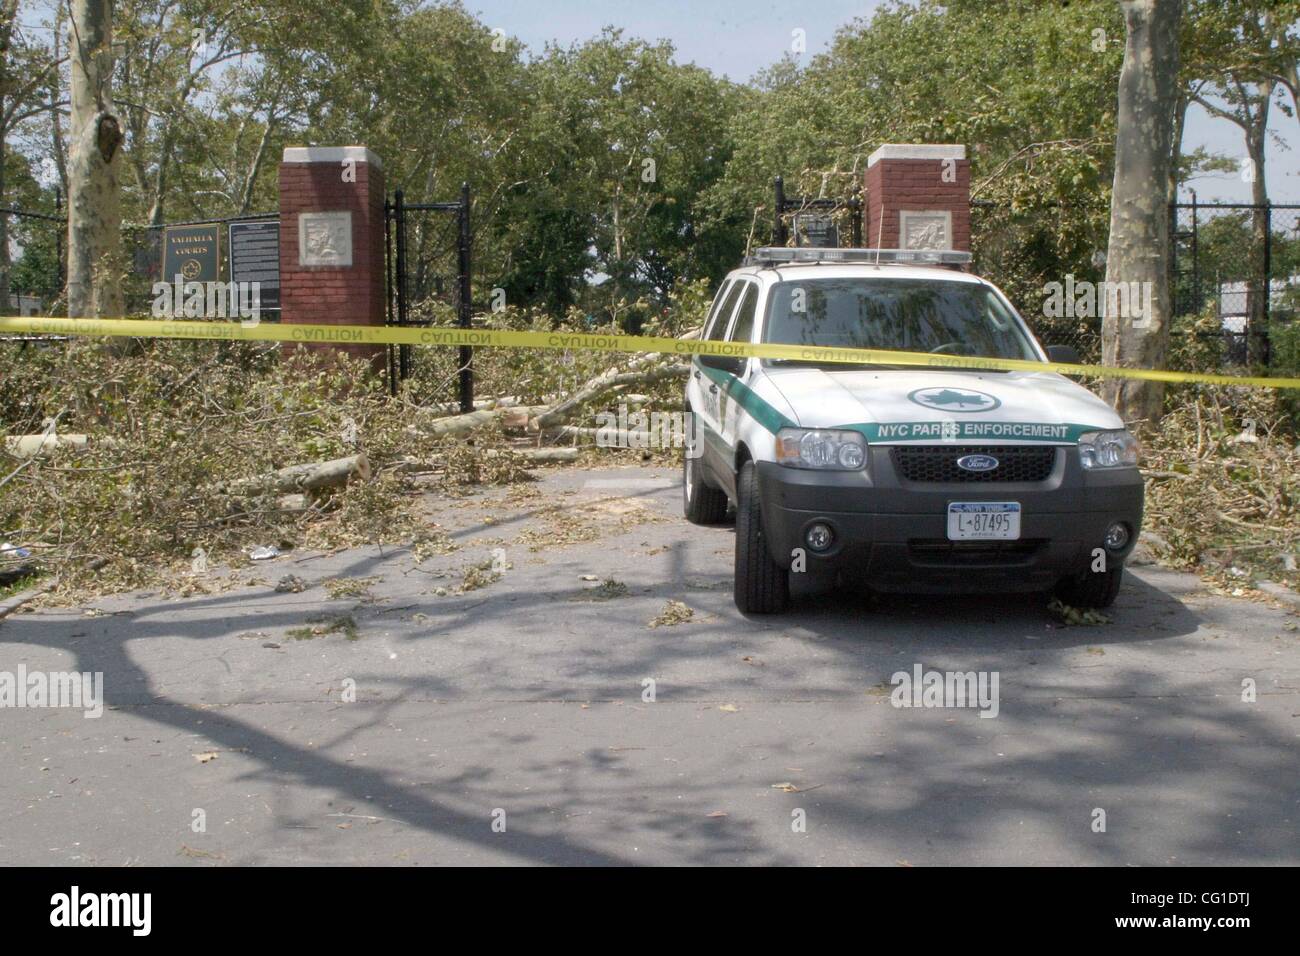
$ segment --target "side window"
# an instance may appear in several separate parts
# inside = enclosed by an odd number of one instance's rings
[[[720,338],[725,331],[737,300],[743,290],[745,283],[738,281],[734,281],[726,292],[725,296],[719,295],[720,308],[717,303],[703,334],[703,340],[714,340]]]
[[[759,291],[758,285],[753,283],[746,283],[746,289],[730,333],[727,337],[727,341],[740,342],[747,342],[751,340],[755,321]]]

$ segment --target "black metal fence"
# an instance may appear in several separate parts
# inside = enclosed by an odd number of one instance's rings
[[[15,315],[43,315],[56,305],[62,295],[64,284],[64,246],[66,227],[61,192],[55,190],[53,207],[51,211],[25,210],[9,206],[0,207],[0,216],[3,220],[5,289],[6,295],[0,296],[0,314]]]
[[[465,183],[456,201],[408,204],[400,188],[385,204],[385,235],[388,324],[398,326],[434,325],[452,318],[462,328],[472,326],[472,245],[470,189]],[[463,412],[473,410],[473,382],[472,349],[462,346],[457,349],[456,366],[445,371],[457,379],[457,394]],[[389,347],[389,376],[391,393],[396,394],[398,383],[413,375],[414,352],[410,346]],[[437,350],[421,361],[438,362],[443,350]]]
[[[1300,205],[1204,203],[1194,200],[1170,204],[1172,329],[1171,348],[1176,355],[1189,355],[1199,350],[1226,366],[1251,366],[1285,372],[1300,368]],[[1100,360],[1101,294],[1088,314],[1053,314],[1047,289],[1053,284],[1098,287],[1105,279],[1110,207],[1104,204],[1027,206],[1018,208],[978,201],[972,204],[972,238],[975,270],[1002,286],[1043,342],[1073,345],[1087,361]]]
[[[1300,368],[1297,314],[1300,309],[1300,205],[1199,203],[1194,194],[1192,201],[1171,206],[1173,246],[1172,286],[1175,315],[1196,317],[1196,329],[1190,333],[1203,338],[1220,337],[1225,363],[1289,370]]]
[[[834,247],[844,245],[851,247],[862,247],[863,205],[860,194],[856,191],[844,198],[787,196],[783,177],[777,176],[774,180],[774,211],[771,244],[782,248],[793,238],[795,246]]]
[[[1050,288],[1058,283],[1063,299],[1067,290],[1091,282],[1095,287],[1105,279],[1104,253],[1107,243],[1109,208],[1104,202],[1083,202],[1066,206],[1058,203],[1021,206],[977,200],[971,205],[971,233],[974,271],[1000,286],[1044,345],[1071,345],[1087,363],[1100,361],[1101,321],[1099,309],[1054,308]]]

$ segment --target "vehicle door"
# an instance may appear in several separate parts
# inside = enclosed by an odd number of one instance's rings
[[[727,376],[725,369],[718,367],[720,362],[725,366],[725,361],[713,356],[695,356],[692,360],[688,391],[692,408],[696,415],[694,427],[698,444],[702,445],[703,459],[711,468],[716,461],[727,459],[720,445],[720,408],[722,393],[721,384],[725,383]],[[731,318],[747,283],[737,278],[722,291],[702,335],[704,340],[722,340],[730,325]]]

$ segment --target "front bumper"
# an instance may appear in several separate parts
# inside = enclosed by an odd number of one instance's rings
[[[1111,523],[1126,523],[1131,531],[1125,548],[1105,551],[1107,562],[1123,561],[1136,543],[1143,513],[1143,481],[1137,468],[1083,471],[1076,446],[1060,446],[1048,479],[1035,482],[912,482],[897,475],[888,445],[870,446],[869,470],[857,472],[800,470],[766,462],[757,464],[762,519],[771,555],[781,566],[790,568],[795,548],[802,548],[810,573],[831,572],[876,590],[921,593],[956,593],[980,591],[1037,591],[1049,589],[1064,577],[1088,571]],[[1018,501],[1021,505],[1020,540],[1004,542],[950,542],[947,538],[947,505],[955,501]],[[835,541],[824,553],[814,552],[803,540],[807,528],[818,521],[832,527]]]

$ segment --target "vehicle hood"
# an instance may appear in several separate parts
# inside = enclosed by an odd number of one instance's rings
[[[965,440],[1001,443],[1042,442],[1074,443],[1082,432],[1125,427],[1116,412],[1097,396],[1063,376],[1048,372],[1011,372],[860,369],[832,369],[768,366],[764,371],[774,388],[790,403],[801,427],[851,427],[862,432],[870,442],[892,443]]]

